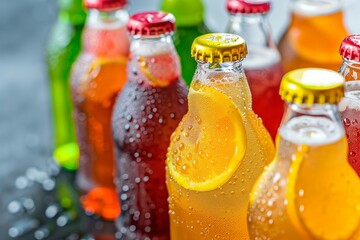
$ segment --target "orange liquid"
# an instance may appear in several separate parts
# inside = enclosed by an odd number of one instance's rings
[[[293,12],[290,25],[280,41],[279,45],[279,49],[282,56],[282,60],[285,72],[298,68],[309,67],[318,67],[331,69],[337,71],[342,62],[342,60],[338,52],[341,42],[348,34],[343,22],[343,14],[340,8],[336,11],[328,14],[316,15],[305,15],[297,12]]]
[[[113,220],[120,214],[120,207],[116,192],[113,178],[115,161],[111,129],[111,119],[114,102],[118,94],[121,90],[126,80],[126,59],[128,44],[124,28],[120,29],[108,30],[87,29],[85,36],[85,52],[81,54],[73,69],[72,80],[72,94],[75,107],[74,114],[77,130],[78,140],[80,148],[80,155],[79,168],[77,178],[77,183],[82,194],[81,201],[83,208],[87,211],[101,216],[105,219]],[[107,50],[104,46],[108,46]]]
[[[266,164],[270,162],[274,154],[274,146],[268,133],[249,105],[251,97],[245,77],[235,73],[234,74],[217,72],[207,75],[207,79],[199,80],[195,77],[191,85],[188,97],[189,105],[189,110],[172,136],[167,156],[167,187],[169,192],[170,228],[172,240],[230,239],[249,240],[247,226],[247,208],[249,201],[249,194],[254,183]],[[239,92],[244,93],[240,97]]]
[[[274,160],[265,170],[255,185],[250,196],[250,201],[248,215],[248,226],[251,239],[294,240],[347,239],[355,240],[360,238],[354,236],[360,224],[359,198],[360,194],[359,188],[360,182],[356,174],[347,162],[347,144],[345,136],[331,143],[320,145],[313,145],[297,144],[284,139],[279,133],[278,138],[278,151]]]

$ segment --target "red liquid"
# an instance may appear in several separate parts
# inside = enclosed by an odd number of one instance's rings
[[[265,126],[274,140],[276,136],[278,128],[280,124],[284,110],[284,104],[279,94],[279,88],[281,79],[283,75],[283,71],[282,66],[278,57],[278,53],[270,51],[270,54],[277,54],[272,56],[266,54],[266,50],[259,52],[259,56],[254,57],[254,59],[244,59],[244,68],[251,92],[253,101],[252,104],[254,112],[262,119]],[[257,61],[261,61],[258,66]],[[260,63],[264,61],[264,65]],[[267,61],[265,58],[270,58]],[[256,55],[256,52],[252,54]],[[251,57],[250,53],[248,57]],[[264,54],[265,56],[260,56]]]
[[[122,235],[122,239],[153,239],[164,240],[170,239],[169,230],[168,204],[167,200],[168,194],[165,182],[165,164],[167,149],[169,145],[171,135],[187,110],[187,88],[184,82],[178,78],[180,70],[177,56],[174,49],[171,53],[165,53],[153,56],[132,55],[128,64],[128,80],[117,101],[113,118],[113,133],[117,155],[117,185],[122,208],[121,214],[117,221],[117,227]]]
[[[342,101],[339,106],[340,114],[343,120],[344,125],[348,141],[349,151],[348,160],[351,165],[360,177],[360,95],[360,91],[357,90],[358,98],[345,97]],[[348,93],[345,94],[348,95]]]
[[[71,83],[72,95],[75,107],[74,114],[80,151],[79,167],[76,181],[82,195],[81,200],[82,206],[86,211],[99,215],[105,219],[113,220],[120,214],[120,207],[114,183],[114,167],[115,161],[112,136],[111,131],[111,118],[115,99],[125,83],[126,77],[126,58],[129,45],[124,27],[116,29],[93,29],[87,28],[84,33],[84,51],[79,57],[73,68]]]

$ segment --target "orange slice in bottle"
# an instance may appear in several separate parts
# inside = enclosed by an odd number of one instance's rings
[[[82,83],[82,90],[85,94],[87,98],[97,102],[102,102],[112,98],[115,93],[116,95],[126,82],[126,65],[127,59],[124,57],[120,57],[116,58],[97,58],[91,62],[86,72],[83,76],[85,80]]]
[[[337,239],[349,239],[360,225],[360,198],[359,179],[355,173],[346,162],[346,152],[343,150],[345,138],[331,145],[317,146],[310,150],[310,146],[300,146],[298,151],[291,164],[286,195],[288,202],[287,207],[287,211],[293,224],[298,231],[303,235],[304,239],[324,239],[328,240]]]
[[[213,190],[221,186],[229,180],[237,169],[241,162],[246,150],[246,135],[245,130],[240,112],[232,101],[224,94],[208,86],[197,86],[194,91],[195,83],[189,93],[189,111],[185,116],[172,136],[167,156],[167,166],[170,174],[178,184],[187,189],[198,191],[208,191]]]

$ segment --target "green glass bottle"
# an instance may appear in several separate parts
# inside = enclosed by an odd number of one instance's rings
[[[176,31],[174,35],[174,42],[181,61],[182,75],[187,84],[190,85],[193,76],[197,65],[196,61],[194,61],[189,53],[191,50],[191,46],[194,39],[199,36],[209,32],[209,31],[204,22],[204,6],[201,0],[162,0],[161,10],[172,13],[176,19]]]
[[[53,157],[63,168],[70,170],[76,170],[78,165],[79,150],[76,141],[75,130],[72,115],[72,104],[70,94],[69,77],[72,64],[76,59],[81,47],[81,34],[86,18],[86,14],[83,8],[82,0],[58,0],[59,11],[58,18],[56,23],[52,30],[47,47],[47,59],[52,105],[54,132],[54,150]]]

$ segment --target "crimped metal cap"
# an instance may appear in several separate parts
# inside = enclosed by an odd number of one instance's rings
[[[282,99],[290,103],[305,104],[309,105],[318,104],[338,104],[344,95],[344,77],[340,74],[334,71],[325,69],[317,68],[304,68],[302,69],[298,69],[291,71],[284,75],[280,87],[280,94]]]
[[[197,37],[193,42],[191,49],[191,56],[195,58],[195,60],[200,60],[204,62],[215,63],[229,62],[239,60],[245,58],[247,54],[247,47],[244,39],[239,36],[234,34],[222,33],[210,33]]]
[[[160,11],[155,11],[151,12],[143,12],[135,14],[131,16],[129,21],[127,27],[128,32],[133,35],[144,36],[156,36],[164,34],[171,33],[175,30],[175,18],[173,14]]]
[[[339,51],[342,57],[350,60],[360,62],[360,34],[355,34],[347,37],[342,41]]]
[[[92,8],[100,10],[110,10],[119,8],[123,8],[127,3],[127,0],[84,0],[84,4],[88,9],[92,9]]]
[[[226,6],[229,13],[234,14],[240,13],[245,14],[255,14],[257,13],[262,14],[266,13],[270,11],[270,0],[227,0],[227,4]]]

